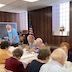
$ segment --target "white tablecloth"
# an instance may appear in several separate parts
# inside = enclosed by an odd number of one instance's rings
[[[39,54],[33,53],[34,54],[29,53],[27,54],[23,54],[23,55],[20,60],[22,62],[28,64],[29,61],[35,59],[37,59],[37,55]]]

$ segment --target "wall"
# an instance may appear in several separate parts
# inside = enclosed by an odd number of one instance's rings
[[[14,13],[4,12],[0,12],[0,22],[16,22],[17,24],[17,29],[20,30],[20,26],[19,15],[18,13]]]
[[[16,13],[4,12],[0,12],[0,22],[16,22],[17,24],[17,30],[20,31],[24,30],[28,30],[28,18],[27,11],[26,11],[22,13]]]
[[[62,37],[58,36],[53,36],[52,33],[52,7],[49,7],[41,9],[31,11],[30,10],[28,14],[29,16],[29,22],[31,19],[34,31],[34,34],[36,38],[39,37],[40,37],[45,41],[43,42],[48,42],[48,44],[55,45],[60,45],[61,42],[66,41],[70,43],[70,44],[72,48],[72,19],[71,21],[72,17],[72,1],[70,4],[70,35],[67,37],[63,36],[65,37],[60,36]]]
[[[28,12],[26,11],[24,12],[19,14],[20,18],[19,16],[20,20],[20,28],[21,32],[23,30],[28,30]]]

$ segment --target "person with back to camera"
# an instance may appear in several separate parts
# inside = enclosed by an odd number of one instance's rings
[[[39,59],[34,60],[29,64],[28,64],[27,68],[27,72],[39,72],[41,66],[46,63],[48,62],[50,54],[50,50],[49,50],[46,48],[42,49],[39,51],[39,53],[37,57]]]
[[[25,70],[23,65],[22,62],[19,61],[19,60],[21,57],[23,53],[22,49],[18,48],[13,51],[13,56],[7,59],[6,58],[5,66],[6,72],[8,70],[14,72],[26,72],[26,70]]]
[[[9,51],[8,50],[10,45],[8,41],[3,41],[1,42],[0,55],[0,64],[5,64],[5,60],[10,57]]]
[[[10,42],[11,45],[15,47],[17,47],[20,40],[19,39],[18,33],[17,33],[16,29],[12,28],[11,25],[7,24],[9,25],[6,25],[6,30],[7,28],[8,35]]]
[[[66,54],[64,50],[60,48],[56,49],[52,52],[52,53],[50,57],[53,59],[49,62],[43,65],[42,66],[39,72],[69,72],[68,69],[64,68],[63,68],[66,58]]]
[[[62,42],[60,45],[60,46],[66,53],[66,60],[64,66],[66,68],[70,71],[68,72],[72,72],[72,53],[70,49],[70,44],[67,42]]]
[[[72,51],[70,51],[70,44],[67,42],[62,42],[60,45],[61,48],[66,52],[67,56],[67,60],[72,62]]]

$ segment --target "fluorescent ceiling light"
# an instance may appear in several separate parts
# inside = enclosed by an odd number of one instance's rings
[[[22,0],[24,1],[31,2],[35,2],[40,0]]]
[[[4,4],[0,4],[0,8],[6,5]]]

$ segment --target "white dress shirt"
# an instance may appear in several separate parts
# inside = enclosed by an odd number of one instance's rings
[[[42,66],[39,72],[70,72],[64,68],[63,67],[61,64],[55,61],[52,61],[43,65]]]

